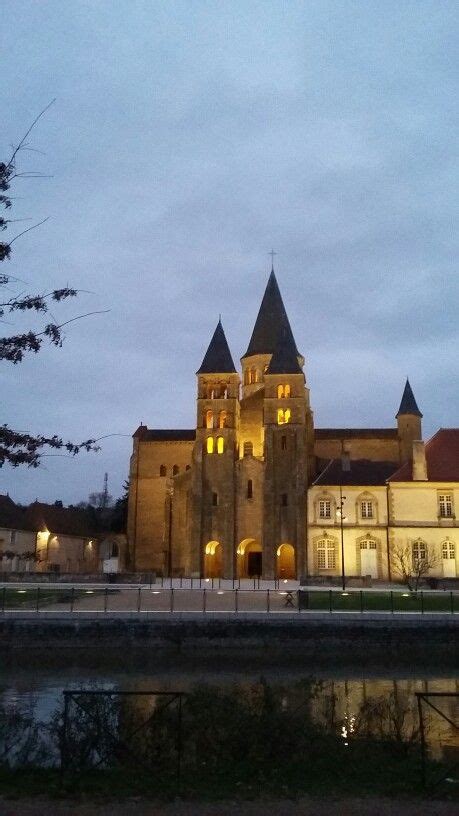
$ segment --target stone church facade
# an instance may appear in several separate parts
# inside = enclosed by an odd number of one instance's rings
[[[367,540],[365,527],[380,527],[377,577],[385,578],[390,574],[388,547],[387,478],[412,458],[413,443],[422,439],[420,414],[408,381],[397,416],[397,425],[391,428],[315,428],[302,353],[298,351],[275,275],[272,269],[246,353],[241,360],[242,374],[237,371],[220,321],[217,326],[197,374],[197,402],[196,427],[192,429],[150,429],[142,424],[134,434],[131,460],[128,529],[129,566],[135,570],[152,570],[163,575],[242,577],[260,575],[266,578],[295,577],[340,571],[339,558],[333,560],[333,570],[321,549],[331,522],[336,528],[336,499],[327,504],[327,473],[332,462],[339,463],[340,475],[333,474],[333,485],[344,483],[366,509],[365,492],[381,493],[377,518],[359,517],[363,525],[352,548]],[[354,564],[367,563],[368,555],[361,551]],[[333,507],[333,519],[320,513]]]

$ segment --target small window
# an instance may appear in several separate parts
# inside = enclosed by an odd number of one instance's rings
[[[419,563],[426,560],[426,543],[420,539],[412,543],[412,548],[413,568],[416,569]]]
[[[375,540],[371,539],[362,539],[360,543],[360,549],[363,550],[376,550],[377,546]]]
[[[331,519],[331,500],[319,500],[319,518],[324,519]]]
[[[277,422],[279,425],[289,423],[291,418],[291,413],[290,409],[282,410],[284,409],[278,409],[277,412]]]
[[[212,504],[214,507],[218,506],[218,494],[215,492],[213,492],[212,495]]]
[[[281,497],[281,503],[283,507],[289,506],[288,505],[288,494],[284,493]]]
[[[204,418],[204,427],[208,429],[214,428],[213,427],[213,411],[208,409],[205,413]]]
[[[208,454],[212,454],[214,451],[214,441],[213,437],[208,437],[206,443],[206,449]]]
[[[277,398],[280,399],[284,397],[284,386],[280,384],[280,385],[277,386]]]
[[[284,397],[286,398],[290,398],[291,394],[290,384],[285,384],[284,389]]]
[[[438,498],[439,504],[439,514],[441,518],[453,518],[453,498],[452,494],[440,494]]]
[[[227,411],[223,410],[219,412],[218,419],[218,428],[222,428],[226,427],[227,415]]]
[[[253,483],[251,479],[250,478],[247,482],[247,497],[248,499],[252,499],[253,497]]]
[[[224,450],[224,438],[221,436],[220,435],[217,439],[217,453],[219,454],[223,454]]]
[[[161,465],[160,467],[159,474],[161,477],[165,477],[167,474],[167,469],[165,465]]]
[[[361,517],[367,519],[373,519],[374,515],[373,508],[373,502],[370,500],[362,500],[361,503]]]
[[[173,475],[177,475],[179,472],[179,467],[178,465],[174,465],[172,471]]]
[[[281,449],[283,450],[287,450],[287,438],[284,434],[281,438]]]
[[[186,465],[186,466],[185,470],[188,471],[192,468],[191,467],[190,465]]]

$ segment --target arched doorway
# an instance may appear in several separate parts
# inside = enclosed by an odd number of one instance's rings
[[[240,578],[251,577],[257,577],[262,575],[262,549],[261,544],[254,539],[243,539],[237,549],[237,555],[238,575]]]
[[[288,543],[282,543],[277,550],[277,578],[296,578],[295,557],[295,551],[293,546]]]
[[[211,541],[206,544],[205,551],[204,577],[211,578],[217,578],[222,576],[222,549],[221,544],[217,541]]]

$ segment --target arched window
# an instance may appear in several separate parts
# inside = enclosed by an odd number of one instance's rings
[[[167,474],[167,469],[165,465],[161,465],[159,470],[159,474],[161,477],[165,477]]]
[[[291,391],[290,384],[285,384],[284,389],[284,397],[286,398],[290,398],[291,394]]]
[[[426,542],[421,539],[417,539],[417,540],[413,542],[412,547],[413,568],[417,569],[418,564],[422,561],[425,561],[427,553]]]
[[[214,441],[213,437],[208,436],[206,443],[206,449],[208,454],[212,454],[214,451]]]
[[[280,383],[277,387],[277,398],[280,399],[284,397],[284,386],[281,384]]]
[[[256,383],[261,382],[261,374],[259,370],[257,369],[255,369],[255,378],[254,382]]]
[[[222,454],[224,451],[224,439],[222,436],[218,436],[220,437],[217,437],[217,452],[218,454]]]
[[[317,565],[319,570],[330,570],[336,568],[336,551],[334,539],[324,538],[317,541]]]
[[[455,544],[451,541],[447,540],[442,543],[442,559],[448,560],[451,559],[455,559]]]
[[[191,467],[188,463],[188,466],[187,464],[185,470],[188,471],[192,468]]]
[[[248,499],[252,499],[253,497],[253,483],[251,479],[250,478],[247,482],[247,497]]]
[[[244,374],[244,384],[246,385],[250,383],[250,369],[245,369]]]
[[[205,413],[204,418],[204,427],[208,429],[214,428],[213,427],[213,411],[208,409]]]
[[[172,471],[173,475],[177,475],[179,472],[179,467],[178,465],[174,465]]]
[[[214,492],[212,494],[212,504],[214,507],[218,506],[218,493]]]
[[[364,538],[366,539],[361,539],[360,544],[360,549],[363,550],[376,550],[377,548],[377,544],[375,540],[370,538]]]
[[[283,450],[287,450],[287,437],[283,435],[281,438],[281,449]]]
[[[218,428],[222,428],[226,427],[227,413],[225,410],[223,410],[219,412],[218,419]]]
[[[291,413],[290,409],[282,410],[284,409],[278,409],[277,412],[277,422],[280,426],[282,424],[286,424],[290,421],[291,417]]]
[[[281,504],[283,507],[287,507],[288,505],[288,494],[284,493],[281,496]]]

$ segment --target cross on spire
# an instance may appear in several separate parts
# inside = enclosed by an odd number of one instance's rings
[[[272,271],[274,271],[274,265],[273,267],[274,261],[274,256],[277,255],[277,251],[276,253],[273,249],[268,253],[271,257],[272,267]]]

